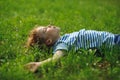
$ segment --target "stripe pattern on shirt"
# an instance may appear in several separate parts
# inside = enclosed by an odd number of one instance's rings
[[[57,45],[58,47],[60,43],[63,43],[67,45],[68,46],[68,50],[69,50],[74,47],[76,51],[77,50],[81,48],[85,49],[92,48],[98,48],[104,44],[104,45],[109,47],[110,46],[114,45],[114,36],[115,38],[114,34],[108,32],[102,31],[88,30],[83,29],[77,32],[75,32],[68,34],[63,35],[56,43],[55,42],[54,49]]]

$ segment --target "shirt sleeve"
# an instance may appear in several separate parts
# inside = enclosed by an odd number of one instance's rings
[[[54,53],[58,50],[64,50],[68,51],[68,46],[64,43],[60,43],[58,44],[54,47],[53,52]]]

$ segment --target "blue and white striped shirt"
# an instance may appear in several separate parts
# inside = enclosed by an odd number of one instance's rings
[[[104,44],[104,45],[109,47],[110,46],[114,45],[115,44],[114,41],[115,35],[111,33],[103,31],[88,30],[83,29],[77,32],[69,33],[71,34],[66,34],[61,37],[60,36],[60,40],[59,38],[58,41],[54,44],[53,49],[53,53],[54,53],[58,50],[66,50],[68,51],[72,49],[73,47],[75,51],[76,51],[81,48],[84,49],[94,48],[98,48]]]

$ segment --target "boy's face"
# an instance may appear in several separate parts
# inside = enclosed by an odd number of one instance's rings
[[[48,26],[46,27],[38,27],[37,30],[40,35],[46,39],[52,39],[53,41],[60,37],[60,28],[58,27],[52,26]]]

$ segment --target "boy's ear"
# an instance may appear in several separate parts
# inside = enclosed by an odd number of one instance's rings
[[[52,43],[52,39],[48,39],[45,41],[46,45],[51,45]]]

